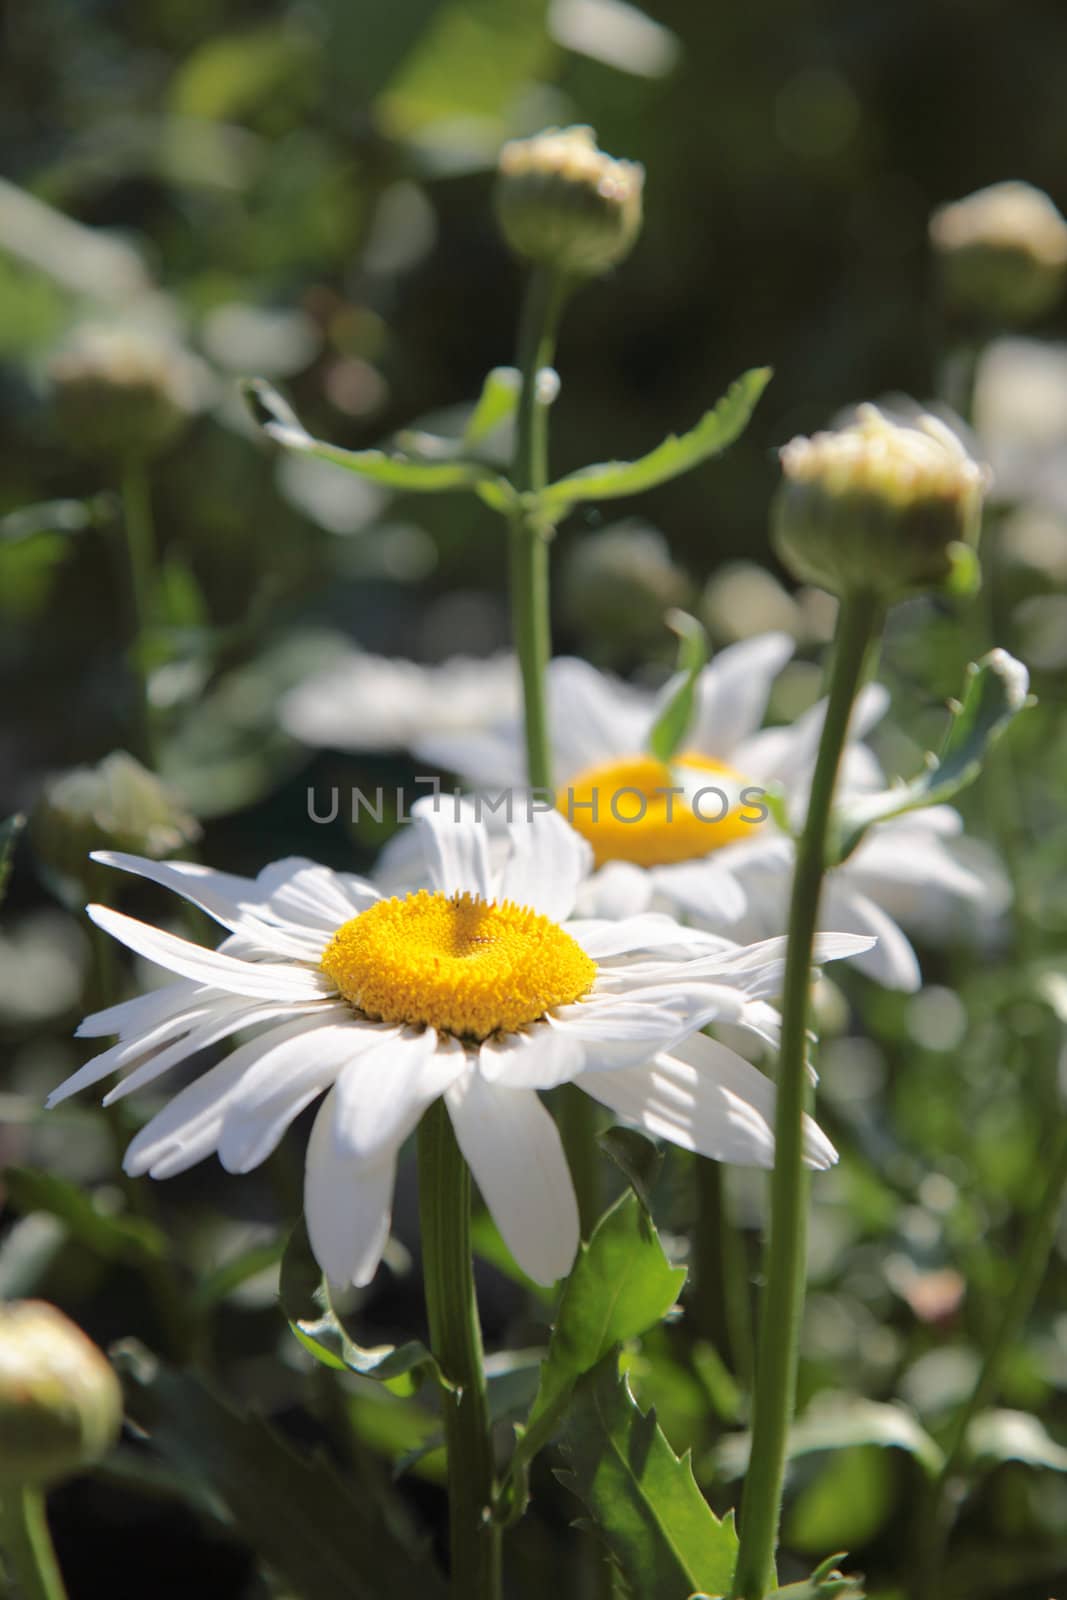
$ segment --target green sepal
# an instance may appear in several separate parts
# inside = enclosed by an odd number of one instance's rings
[[[537,498],[538,506],[548,521],[557,522],[578,502],[620,497],[640,493],[673,479],[726,450],[742,434],[772,373],[768,366],[747,371],[731,385],[725,396],[688,432],[680,436],[670,435],[649,454],[629,462],[611,461],[582,468],[548,486]]]
[[[351,451],[317,439],[308,433],[284,398],[264,379],[250,379],[242,383],[242,391],[251,414],[263,433],[285,448],[345,468],[386,487],[407,492],[442,492],[456,490],[473,490],[480,485],[499,481],[496,473],[484,464],[462,460],[426,460],[400,452],[388,452],[378,449]]]
[[[828,865],[835,865],[846,859],[855,849],[870,826],[907,813],[949,801],[979,776],[986,754],[1021,709],[1035,702],[1028,692],[1028,675],[1025,667],[1004,649],[995,649],[968,667],[968,678],[962,702],[951,706],[951,718],[941,753],[927,756],[927,769],[916,778],[876,794],[857,796],[836,809],[832,836],[837,842]]]
[[[663,707],[649,733],[647,747],[651,755],[661,762],[668,763],[685,740],[694,716],[697,681],[708,660],[709,651],[706,632],[698,620],[682,610],[675,608],[667,613],[666,624],[678,637],[679,643],[675,675]]]
[[[498,1499],[496,1514],[506,1524],[518,1519],[525,1508],[525,1482],[530,1462],[556,1433],[577,1382],[621,1342],[634,1338],[657,1324],[676,1302],[686,1275],[684,1269],[670,1266],[648,1212],[630,1189],[600,1219],[588,1243],[583,1244],[566,1283],[534,1402],[521,1432]]]
[[[397,1393],[412,1393],[427,1375],[449,1388],[436,1360],[421,1341],[413,1340],[400,1345],[384,1344],[366,1348],[354,1340],[332,1303],[329,1285],[312,1254],[303,1218],[292,1232],[282,1258],[279,1292],[282,1309],[297,1340],[317,1361],[335,1370],[347,1370],[387,1384]]]
[[[714,1515],[697,1486],[688,1453],[678,1458],[658,1426],[655,1411],[641,1412],[612,1354],[579,1382],[564,1423],[562,1445],[569,1466],[555,1476],[580,1499],[632,1593],[664,1600],[684,1600],[698,1591],[716,1597],[730,1593],[739,1544],[731,1511],[721,1520]]]

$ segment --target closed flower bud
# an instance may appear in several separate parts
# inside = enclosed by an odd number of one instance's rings
[[[1058,300],[1067,279],[1067,222],[1047,195],[1025,182],[1002,182],[935,210],[930,222],[930,237],[938,259],[947,303],[954,311],[989,322],[1012,324],[1026,322],[1048,310]]]
[[[47,373],[60,426],[72,448],[82,455],[110,460],[156,455],[175,439],[204,399],[205,376],[201,364],[178,345],[138,330],[93,325],[84,327],[51,360]]]
[[[851,426],[791,441],[781,452],[783,479],[775,504],[774,535],[777,552],[796,577],[838,595],[865,592],[889,602],[924,589],[973,587],[977,574],[975,554],[982,500],[990,479],[989,470],[969,457],[957,436],[940,420],[923,414],[908,423],[893,422],[872,405],[863,405]]]
[[[641,228],[644,170],[638,163],[610,158],[598,149],[592,128],[578,126],[562,130],[552,128],[534,137],[507,143],[500,152],[495,200],[498,219],[509,246],[519,256],[569,276],[592,277],[608,271],[630,252]]]
[[[121,1389],[115,1374],[100,1350],[56,1307],[41,1301],[28,1300],[0,1305],[0,1486],[45,1485],[80,1471],[106,1454],[118,1436],[122,1415]]]
[[[125,751],[112,752],[94,767],[78,767],[47,781],[31,817],[31,833],[37,854],[47,868],[80,889],[89,886],[97,870],[88,858],[92,850],[111,849],[158,858],[169,856],[199,836],[200,828],[194,817],[182,808],[160,780]]]

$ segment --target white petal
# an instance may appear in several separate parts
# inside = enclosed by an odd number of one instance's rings
[[[613,1073],[598,1073],[579,1080],[579,1086],[618,1114],[652,1134],[710,1158],[742,1165],[773,1166],[775,1085],[747,1061],[718,1042],[698,1033],[670,1052],[659,1055],[649,1068]],[[804,1117],[805,1160],[808,1165],[823,1168],[836,1161],[836,1152],[811,1118]]]
[[[488,1082],[499,1082],[509,1088],[546,1090],[572,1080],[584,1065],[586,1052],[581,1042],[542,1022],[535,1025],[526,1032],[485,1041],[481,1047],[478,1060],[479,1071]]]
[[[526,780],[525,755],[518,725],[514,725],[494,731],[424,733],[412,740],[412,751],[421,761],[459,775],[469,784],[494,791],[501,786],[521,786]]]
[[[533,813],[529,820],[515,821],[508,830],[512,850],[501,875],[498,897],[532,909],[557,922],[564,922],[573,911],[579,885],[592,869],[592,851],[587,842],[555,811]]]
[[[216,1017],[228,1018],[233,1010],[241,1008],[245,1003],[236,998],[210,994],[208,1001],[197,1006],[186,1005],[174,1015],[166,1016],[156,1025],[120,1041],[88,1060],[47,1097],[46,1106],[51,1108],[133,1062],[137,1062],[175,1038]]]
[[[484,824],[477,819],[472,802],[442,795],[425,797],[412,806],[412,818],[423,849],[427,871],[434,889],[447,896],[470,894],[488,901],[493,897],[487,834]]]
[[[180,980],[86,1016],[74,1032],[77,1037],[97,1037],[117,1034],[123,1038],[144,1032],[183,1009],[193,1007],[212,996],[205,986],[185,980]]]
[[[654,950],[675,952],[682,960],[705,948],[714,937],[682,926],[672,917],[662,913],[646,913],[617,921],[593,919],[569,921],[565,930],[594,960],[604,960],[624,954]]]
[[[643,749],[649,724],[648,698],[578,658],[558,657],[551,662],[548,672],[548,690],[557,782],[561,784],[578,772],[600,764],[634,755]]]
[[[760,726],[774,679],[795,651],[795,641],[786,634],[771,632],[734,644],[720,651],[698,680],[694,723],[686,742],[687,748],[728,761],[740,742]]]
[[[231,1055],[188,1085],[141,1129],[128,1147],[123,1166],[132,1177],[147,1173],[156,1178],[170,1177],[198,1163],[217,1148],[225,1111],[246,1072],[263,1055],[291,1044],[307,1034],[318,1026],[316,1018],[301,1017],[254,1039],[237,1048]]]
[[[310,860],[294,857],[272,863],[260,872],[256,881],[257,893],[274,915],[308,929],[324,930],[331,933],[381,898],[372,884],[354,875],[337,873]]]
[[[613,921],[638,915],[648,910],[653,897],[654,887],[651,873],[642,867],[626,862],[608,862],[580,887],[578,903],[580,916]]]
[[[178,974],[227,992],[258,998],[308,1000],[329,994],[330,987],[320,974],[299,966],[241,961],[206,949],[103,906],[92,905],[87,908],[88,914],[95,923],[136,953]]]
[[[131,1072],[103,1098],[103,1105],[109,1105],[144,1087],[190,1056],[244,1029],[308,1014],[311,1007],[285,1003],[278,1005],[259,1005],[232,1001],[225,1009],[219,1003],[206,1015],[203,1023],[165,1049],[159,1050]],[[321,1017],[321,1008],[315,1006],[316,1018]]]
[[[319,1109],[308,1142],[305,1171],[305,1214],[312,1251],[327,1277],[338,1284],[368,1285],[376,1272],[388,1238],[395,1176],[395,1153],[389,1150],[377,1163],[360,1164],[339,1152],[334,1134],[335,1094],[331,1089]]]
[[[278,929],[256,915],[256,886],[253,881],[219,873],[196,863],[156,861],[120,852],[93,852],[92,860],[121,869],[170,889],[201,909],[229,930],[251,936],[265,949],[303,961],[315,961],[321,954],[325,940],[321,933],[309,937],[299,928]]]
[[[742,916],[746,907],[746,897],[742,886],[716,852],[708,856],[652,869],[651,875],[656,890],[670,899],[687,916],[705,918],[716,926],[730,926]]]
[[[872,899],[853,888],[846,875],[837,879],[831,878],[826,885],[819,919],[875,937],[877,942],[871,949],[855,958],[856,967],[887,987],[913,993],[922,986],[921,972],[915,952],[900,928]]]
[[[459,1041],[440,1036],[431,1028],[403,1030],[350,1062],[339,1076],[335,1090],[334,1131],[339,1153],[360,1162],[374,1161],[386,1147],[398,1148],[415,1126],[426,1107],[449,1087],[468,1068],[470,1058]]]
[[[446,1101],[461,1150],[508,1247],[523,1270],[538,1283],[549,1285],[568,1273],[578,1248],[580,1233],[578,1211],[569,1170],[555,1123],[533,1091],[503,1088],[472,1072],[456,1082],[447,1092]]]

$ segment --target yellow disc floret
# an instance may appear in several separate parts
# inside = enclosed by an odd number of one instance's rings
[[[570,935],[544,915],[509,902],[493,903],[468,894],[448,896],[423,890],[405,897],[382,900],[338,929],[322,957],[321,967],[347,1001],[369,1018],[390,1023],[430,1026],[445,1033],[482,1040],[497,1032],[512,1032],[541,1018],[551,1009],[577,1001],[592,988],[597,967]]]
[[[645,867],[675,864],[703,856],[728,843],[749,837],[767,814],[758,797],[763,791],[742,789],[745,780],[724,764],[694,752],[675,757],[669,767],[651,755],[640,755],[590,768],[577,775],[557,797],[558,808],[592,846],[597,867],[611,861],[625,861]]]

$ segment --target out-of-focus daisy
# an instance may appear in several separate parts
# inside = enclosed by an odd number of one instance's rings
[[[291,735],[307,744],[345,750],[400,750],[410,748],[423,735],[436,731],[459,735],[518,712],[520,679],[513,656],[501,653],[487,658],[455,657],[435,666],[423,666],[413,661],[353,651],[286,693],[278,710],[282,724]]]
[[[803,820],[824,714],[822,702],[787,726],[760,728],[773,678],[793,652],[793,641],[772,632],[728,647],[704,670],[698,680],[694,718],[682,748],[668,765],[648,753],[649,739],[674,683],[657,696],[636,690],[577,659],[557,658],[548,669],[556,803],[590,843],[599,870],[582,892],[581,909],[597,915],[635,915],[657,907],[744,940],[779,934],[785,926],[794,849],[758,797],[773,786],[782,791],[792,826]],[[913,991],[921,982],[918,960],[896,918],[928,931],[949,913],[1003,892],[989,872],[956,857],[945,842],[960,831],[960,817],[950,808],[940,807],[883,824],[826,880],[821,925],[870,935],[878,940],[855,964],[887,986]],[[416,740],[415,751],[489,794],[524,780],[519,720],[507,718],[488,730],[458,738],[443,732]],[[854,712],[840,780],[842,792],[884,787],[885,780],[875,756],[861,740],[887,707],[886,692],[875,684],[861,693]],[[404,840],[386,854],[387,867],[399,864],[407,846]]]
[[[587,845],[554,813],[512,826],[506,859],[494,870],[484,825],[425,801],[415,808],[429,888],[388,900],[363,880],[299,860],[276,863],[251,881],[195,865],[108,854],[100,859],[178,891],[231,931],[218,950],[203,948],[108,908],[90,907],[92,920],[137,953],[176,974],[178,981],[85,1019],[82,1035],[119,1034],[119,1042],[83,1066],[51,1096],[51,1105],[117,1071],[127,1072],[107,1101],[152,1083],[170,1068],[234,1034],[258,1030],[178,1093],[132,1140],[124,1165],[132,1175],[172,1176],[216,1152],[227,1170],[245,1173],[266,1159],[298,1113],[323,1093],[306,1154],[305,1210],[313,1249],[330,1279],[365,1284],[376,1270],[387,1238],[398,1150],[430,1102],[443,1095],[458,1141],[511,1252],[532,1278],[548,1283],[568,1272],[578,1243],[578,1212],[556,1125],[536,1093],[571,1080],[628,1120],[711,1158],[765,1166],[773,1162],[773,1086],[753,1066],[697,1030],[718,1018],[768,1032],[768,1003],[781,978],[784,940],[745,948],[652,914],[621,921],[569,920],[590,859]],[[806,1134],[809,1164],[824,1168],[836,1158],[829,1142],[809,1119]],[[853,954],[868,941],[830,935],[818,947],[818,960]]]

